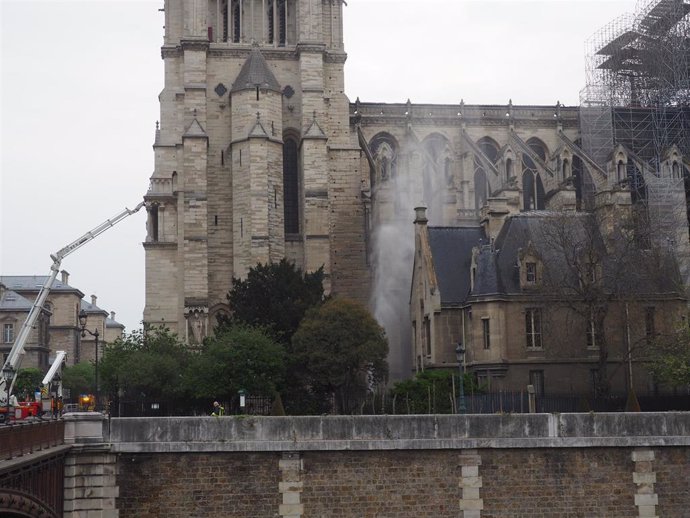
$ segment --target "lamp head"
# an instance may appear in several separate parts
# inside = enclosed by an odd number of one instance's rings
[[[466,351],[464,345],[460,342],[459,341],[455,349],[456,357],[457,361],[460,362]]]

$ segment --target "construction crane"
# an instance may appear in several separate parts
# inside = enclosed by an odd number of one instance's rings
[[[13,372],[12,379],[0,378],[0,408],[5,407],[14,400],[12,392],[22,360],[25,346],[39,315],[44,309],[44,305],[59,271],[63,259],[127,217],[137,212],[145,205],[143,201],[133,209],[126,208],[121,212],[97,226],[50,256],[52,260],[51,272],[39,291],[26,319],[22,325],[11,350],[2,368],[2,372]],[[65,354],[58,354],[49,372],[52,378],[58,370],[65,358]],[[55,366],[58,361],[59,365]]]

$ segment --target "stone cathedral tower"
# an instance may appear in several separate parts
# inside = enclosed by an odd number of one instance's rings
[[[226,298],[233,276],[242,278],[253,265],[288,258],[307,271],[325,266],[327,290],[366,301],[368,280],[365,246],[365,216],[361,196],[360,148],[349,124],[349,102],[344,93],[344,53],[342,27],[342,0],[165,0],[165,34],[162,54],[165,64],[165,86],[160,95],[161,119],[155,135],[155,167],[147,195],[148,225],[146,241],[146,303],[143,321],[152,324],[165,324],[194,345],[212,330],[217,313],[227,311]]]

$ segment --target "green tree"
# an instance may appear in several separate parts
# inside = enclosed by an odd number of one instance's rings
[[[193,397],[229,401],[242,389],[253,395],[273,396],[285,377],[285,350],[267,332],[259,328],[253,328],[246,326],[236,325],[223,328],[215,337],[207,339],[201,348],[200,353],[193,358],[186,370],[185,381],[186,389]]]
[[[81,362],[63,369],[62,378],[63,389],[68,389],[70,392],[70,399],[76,400],[79,395],[93,393],[95,385],[95,368],[93,363],[89,362]]]
[[[315,308],[309,310],[293,337],[292,343],[295,357],[307,386],[313,394],[321,395],[324,399],[334,395],[339,413],[352,413],[368,390],[386,379],[388,367],[386,361],[389,346],[384,331],[365,307],[358,303],[344,299],[334,298]]]
[[[27,368],[23,369],[20,369],[17,375],[13,391],[19,400],[25,400],[29,398],[33,399],[34,393],[36,389],[41,387],[41,383],[44,376],[44,373],[40,370],[36,368]]]
[[[457,399],[459,374],[457,370],[439,369],[441,370],[429,370],[415,374],[414,378],[395,383],[390,394],[395,401],[395,413],[417,414],[422,413],[453,413],[457,407]],[[466,395],[481,392],[471,374],[465,373],[463,377],[463,388]]]
[[[183,394],[183,386],[182,374],[189,362],[191,354],[177,336],[165,328],[148,328],[125,335],[106,348],[99,369],[101,387],[112,395],[121,391],[128,397],[139,397],[174,398]]]
[[[674,333],[670,335],[658,337],[651,348],[649,352],[651,363],[651,370],[654,376],[659,382],[672,386],[679,386],[690,385],[690,330],[687,325],[683,325]]]
[[[323,299],[323,267],[311,273],[304,273],[290,261],[283,259],[279,263],[259,264],[249,270],[246,279],[233,278],[233,286],[227,297],[233,314],[228,318],[221,318],[219,324],[221,329],[235,323],[245,324],[250,326],[267,328],[281,343],[287,346],[308,309],[321,303]]]

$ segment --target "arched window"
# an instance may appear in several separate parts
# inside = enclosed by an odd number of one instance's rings
[[[570,177],[570,163],[568,159],[564,159],[562,165],[562,180],[565,180]]]
[[[506,171],[506,182],[510,182],[511,180],[514,176],[514,169],[513,160],[510,158],[508,158],[505,164],[506,168],[505,173]]]
[[[298,147],[297,141],[294,137],[290,136],[284,139],[283,152],[283,179],[284,201],[284,228],[285,234],[297,234],[300,232],[299,223],[299,172],[298,166],[299,162]]]
[[[232,41],[235,43],[239,43],[241,40],[241,17],[241,8],[239,0],[232,0]]]
[[[374,182],[383,182],[396,177],[397,171],[397,152],[398,146],[397,141],[393,136],[388,133],[383,132],[374,136],[369,143],[369,147],[372,153],[375,164],[375,170]]]
[[[487,157],[492,164],[495,164],[498,158],[499,151],[499,147],[497,143],[492,138],[488,137],[483,137],[477,141],[477,145],[481,150],[483,154]]]
[[[626,165],[623,161],[624,160],[619,160],[617,164],[617,180],[620,182],[626,179],[627,176]]]
[[[677,161],[672,162],[672,177],[676,179],[681,178],[679,165]]]
[[[277,0],[278,20],[278,45],[282,47],[287,46],[287,9],[288,5],[286,0]]]
[[[523,174],[523,205],[525,211],[536,210],[544,210],[545,206],[544,202],[545,194],[543,184],[540,175],[530,170],[526,170]]]
[[[486,173],[479,160],[475,158],[474,164],[475,170],[474,175],[475,207],[478,213],[486,203],[489,195],[489,187]]]
[[[546,146],[539,138],[533,137],[529,139],[528,138],[527,143],[529,147],[542,161],[546,162],[547,151],[548,151]]]
[[[542,210],[546,207],[544,200],[545,196],[544,189],[537,165],[528,153],[522,153],[523,189],[523,210],[527,211],[532,210]],[[542,141],[536,138],[531,138],[526,142],[532,152],[543,161],[546,161],[547,150]]]

